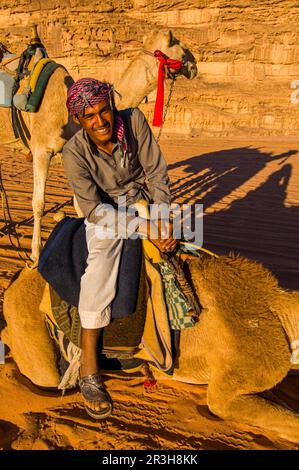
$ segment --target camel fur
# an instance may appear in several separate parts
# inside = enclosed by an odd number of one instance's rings
[[[79,129],[69,117],[65,104],[67,96],[67,91],[74,81],[64,68],[58,68],[50,78],[45,90],[41,105],[36,113],[21,113],[22,124],[33,159],[34,186],[32,202],[34,221],[31,258],[37,262],[41,247],[41,220],[44,210],[46,181],[51,159],[62,151],[64,144]],[[157,59],[141,50],[137,56],[129,65],[120,79],[115,85],[116,90],[122,95],[122,101],[116,96],[116,104],[119,109],[138,106],[147,95],[157,87],[158,69],[158,63]],[[173,37],[171,32],[153,31],[151,35],[144,39],[144,48],[149,52],[153,53],[157,48],[170,57],[176,59],[183,60],[184,64],[181,74],[191,79],[196,76],[197,70],[194,58],[186,46]],[[13,145],[15,140],[11,125],[10,108],[0,108],[0,143]],[[14,70],[17,66],[17,60],[9,64],[9,68]],[[21,142],[17,142],[18,148]]]
[[[176,361],[173,379],[194,384],[208,384],[207,395],[207,403],[210,411],[222,418],[277,432],[281,437],[298,443],[299,437],[299,415],[277,404],[264,399],[259,394],[272,388],[282,381],[292,367],[289,333],[299,336],[296,320],[299,310],[299,294],[281,289],[273,275],[260,264],[241,257],[231,255],[214,258],[200,258],[189,263],[189,271],[193,285],[203,307],[203,311],[197,324],[192,328],[182,330],[178,357]],[[4,296],[4,314],[7,324],[3,339],[11,348],[12,354],[20,370],[35,383],[57,386],[58,380],[52,369],[56,367],[49,355],[50,339],[46,334],[46,327],[40,319],[41,315],[38,307],[41,300],[41,281],[38,271],[24,268],[19,278],[10,285]],[[39,371],[33,362],[38,361]],[[27,343],[26,350],[21,343]]]

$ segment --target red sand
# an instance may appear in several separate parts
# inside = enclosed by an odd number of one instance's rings
[[[39,391],[22,376],[9,356],[5,365],[0,365],[0,448],[11,449],[295,449],[294,445],[277,437],[274,433],[264,433],[259,429],[220,420],[211,414],[206,404],[206,387],[178,383],[157,375],[158,383],[153,391],[144,391],[142,378],[112,374],[107,377],[107,386],[116,407],[111,419],[97,423],[86,416],[79,393],[70,393],[63,397]],[[204,246],[222,254],[234,250],[263,263],[275,273],[284,287],[299,289],[299,183],[298,143],[285,140],[263,141],[216,139],[183,138],[179,136],[163,137],[161,146],[168,161],[174,198],[180,202],[203,202],[205,211],[204,228]],[[27,162],[21,154],[1,147],[0,153],[3,181],[7,193],[12,218],[24,249],[29,253],[33,223],[31,218],[32,176],[32,163]],[[61,166],[51,166],[47,187],[46,208],[42,234],[44,241],[54,226],[53,214],[62,206],[67,214],[75,214],[69,204],[71,195]],[[19,257],[17,248],[13,248],[6,233],[6,227],[1,214],[0,237],[0,306],[2,310],[3,293],[13,275],[24,263]],[[289,377],[274,390],[274,394],[299,411],[299,377]],[[15,247],[16,238],[12,237]]]

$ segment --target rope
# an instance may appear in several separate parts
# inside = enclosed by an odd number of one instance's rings
[[[199,316],[202,311],[202,307],[198,301],[195,293],[192,286],[186,277],[185,273],[183,269],[182,262],[176,258],[172,254],[168,254],[160,252],[161,258],[167,261],[172,268],[175,274],[177,282],[179,285],[186,298],[192,307],[192,311],[188,312],[188,316],[192,316],[195,321],[198,321]],[[180,244],[185,246],[191,248],[204,252],[211,256],[218,258],[218,255],[212,252],[197,245],[187,242],[180,242]]]
[[[193,248],[197,250],[202,251],[211,256],[213,256],[217,258],[220,256],[207,249],[201,247],[197,245],[192,243],[186,242],[182,241],[184,242],[180,242],[180,244],[185,246],[188,247]]]
[[[15,56],[13,57],[5,60],[3,61],[2,59],[2,64],[5,66],[11,63],[12,62],[13,62],[20,59],[20,56]]]
[[[171,254],[161,253],[160,254],[163,259],[170,265],[173,270],[175,274],[176,280],[178,284],[190,305],[191,305],[192,309],[187,315],[190,316],[196,321],[197,321],[202,310],[202,308],[198,301],[190,283],[188,281],[180,261]]]
[[[145,49],[142,48],[140,49],[139,50],[146,54],[151,56],[154,57],[154,53],[151,52]]]
[[[12,76],[16,79],[17,77],[17,72],[9,69],[7,66],[8,64],[17,60],[21,57],[20,56],[16,56],[16,57],[11,58],[4,61],[5,62],[0,63],[0,70],[2,70],[6,73]]]
[[[0,64],[0,70],[2,70],[7,74],[15,78],[16,80],[17,76],[17,73],[11,70],[4,65],[2,64]]]
[[[0,162],[0,184],[1,202],[3,218],[5,224],[4,227],[4,231],[2,228],[1,233],[3,235],[8,235],[11,246],[18,249],[17,253],[20,259],[29,267],[25,259],[21,256],[20,251],[32,264],[32,261],[26,252],[22,248],[20,243],[19,236],[16,230],[15,224],[13,221],[11,216],[6,193],[3,183],[2,174],[2,166]],[[16,236],[17,246],[13,244],[12,236]]]

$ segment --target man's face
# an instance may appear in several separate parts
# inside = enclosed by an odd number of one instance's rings
[[[112,140],[113,131],[114,125],[114,115],[109,102],[105,100],[105,101],[100,102],[92,107],[84,108],[84,114],[74,117],[75,122],[80,123],[95,144],[100,146],[107,143]]]

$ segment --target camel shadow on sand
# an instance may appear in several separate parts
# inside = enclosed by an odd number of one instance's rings
[[[172,192],[174,200],[181,199],[186,203],[202,203],[205,211],[203,246],[221,254],[234,251],[262,263],[272,271],[277,277],[282,287],[299,290],[299,206],[287,206],[286,201],[288,186],[293,171],[292,162],[292,156],[297,154],[297,150],[291,150],[279,155],[273,155],[251,147],[244,147],[203,154],[169,165],[169,170],[175,175],[176,170],[184,170],[185,176],[177,180],[173,179]],[[254,178],[247,191],[241,187],[275,160],[278,165],[272,173],[267,175],[266,180],[255,187]],[[233,200],[230,195],[234,191],[238,191],[238,197]],[[211,207],[217,204],[216,211]],[[225,203],[220,202],[226,197]]]

